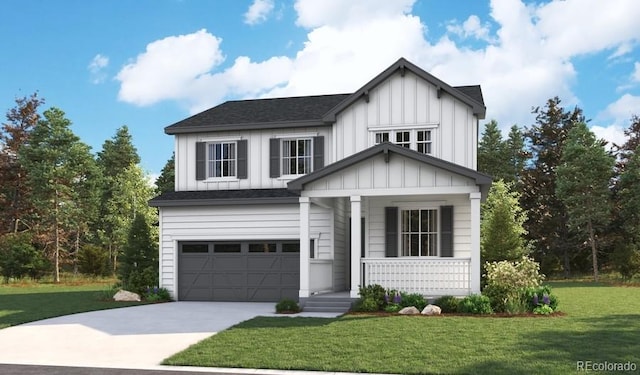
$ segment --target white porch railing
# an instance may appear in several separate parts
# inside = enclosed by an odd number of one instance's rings
[[[364,258],[361,260],[363,267],[363,281],[364,285],[378,284],[386,288],[411,293],[418,293],[428,296],[439,296],[448,295],[461,296],[470,294],[470,258],[428,258],[424,259],[408,258]]]

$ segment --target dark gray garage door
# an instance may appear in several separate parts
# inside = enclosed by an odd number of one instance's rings
[[[241,301],[276,302],[283,298],[291,298],[297,300],[299,288],[299,242],[291,241],[273,241],[269,242],[183,242],[179,244],[178,275],[178,299],[186,301]]]

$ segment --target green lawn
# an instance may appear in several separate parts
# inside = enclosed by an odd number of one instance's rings
[[[334,319],[306,318],[258,318],[247,321],[209,338],[166,360],[165,364],[180,365],[369,372],[414,374],[447,373],[498,374],[559,374],[576,373],[576,361],[610,362],[634,362],[640,369],[640,288],[616,287],[590,283],[553,283],[554,291],[560,299],[560,309],[568,315],[559,317],[520,318],[443,316],[439,317],[404,316],[387,317],[365,316],[346,316]]]
[[[103,300],[110,285],[102,283],[93,283],[78,285],[60,284],[40,284],[35,283],[23,285],[0,285],[0,329],[10,326],[38,320],[81,312],[107,309],[142,304],[139,302],[116,302]]]

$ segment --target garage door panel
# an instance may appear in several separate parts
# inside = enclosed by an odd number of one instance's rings
[[[276,302],[283,298],[297,299],[299,287],[299,253],[289,253],[275,252],[275,245],[269,247],[269,252],[256,252],[246,251],[252,247],[245,241],[242,252],[227,252],[187,253],[179,252],[179,296],[180,300],[245,301],[253,301]],[[211,249],[226,249],[225,243],[208,242]]]

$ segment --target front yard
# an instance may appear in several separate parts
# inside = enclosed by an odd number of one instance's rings
[[[252,319],[209,338],[166,360],[165,364],[178,365],[367,372],[417,374],[442,373],[509,374],[516,373],[563,374],[575,372],[579,362],[604,363],[634,363],[637,372],[640,362],[640,288],[618,287],[589,283],[560,283],[551,284],[560,300],[559,308],[566,316],[547,317],[403,316],[386,317],[354,315],[331,319],[293,317]]]

